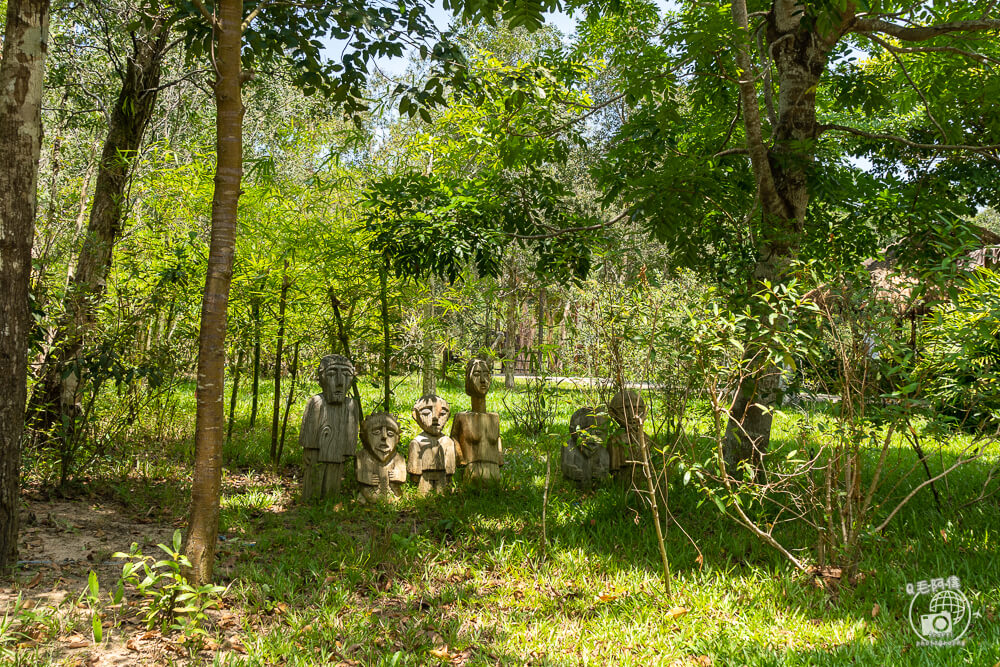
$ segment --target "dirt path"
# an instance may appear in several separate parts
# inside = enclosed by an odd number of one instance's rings
[[[126,606],[110,607],[102,613],[104,641],[100,644],[93,643],[92,615],[88,605],[79,603],[91,570],[98,574],[102,604],[109,605],[108,593],[114,589],[121,575],[122,562],[111,558],[114,552],[128,552],[132,543],[137,543],[145,554],[158,554],[157,543],[169,544],[177,525],[162,517],[170,513],[152,506],[142,515],[111,502],[92,500],[27,500],[27,511],[23,513],[19,547],[19,565],[13,581],[7,580],[0,589],[0,610],[13,621],[0,634],[5,649],[18,648],[24,664],[44,664],[49,661],[67,665],[98,667],[134,665],[199,664],[212,661],[213,654],[206,651],[192,656],[188,649],[156,631],[148,631],[138,615],[138,609]],[[224,611],[213,616],[222,626],[234,624],[235,614]],[[10,656],[0,655],[0,663]]]

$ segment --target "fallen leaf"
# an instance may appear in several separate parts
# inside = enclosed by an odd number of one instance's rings
[[[675,619],[680,617],[688,613],[689,609],[684,607],[675,607],[666,612],[666,619]]]
[[[600,601],[605,602],[617,599],[620,596],[616,594],[606,594],[598,596]]]
[[[40,571],[31,579],[32,580],[23,587],[29,589],[33,588],[39,584],[42,578],[42,572]]]
[[[431,655],[442,660],[450,660],[451,656],[448,651],[448,646],[444,646],[437,649],[432,649],[429,651]]]
[[[871,611],[871,615],[873,619],[874,618],[879,614],[880,610],[880,605],[877,603],[875,603]]]
[[[947,543],[947,535],[945,530],[941,528],[940,533],[944,541]]]
[[[85,640],[78,641],[73,641],[65,644],[64,648],[69,649],[73,649],[84,648],[90,645],[90,642]]]
[[[134,638],[130,638],[126,643],[126,649],[137,652],[140,650],[136,643]]]

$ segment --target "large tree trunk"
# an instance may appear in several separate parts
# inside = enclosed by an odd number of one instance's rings
[[[89,221],[80,252],[65,298],[65,314],[59,324],[42,375],[31,400],[32,422],[36,428],[44,430],[63,421],[62,415],[72,418],[77,400],[77,389],[81,381],[77,360],[96,321],[95,312],[104,292],[112,261],[114,247],[121,235],[128,182],[146,128],[154,110],[161,76],[161,62],[167,48],[168,28],[159,20],[148,34],[134,39],[134,49],[122,74],[121,90],[112,112],[99,166]]]
[[[42,133],[41,110],[49,18],[49,0],[8,0],[0,74],[0,230],[0,536],[0,571],[6,572],[16,563],[18,526],[20,453],[26,395],[27,345],[30,325],[28,296],[37,194],[36,190]]]
[[[242,0],[221,0],[217,6],[216,44],[217,168],[212,209],[212,226],[199,340],[199,356],[197,378],[197,408],[191,510],[185,552],[191,563],[190,576],[197,585],[212,581],[219,524],[224,416],[224,384],[226,319],[234,256],[238,204],[242,172],[242,123],[244,110],[241,97],[242,70],[240,62],[242,9]]]
[[[809,200],[807,170],[813,158],[813,143],[818,135],[816,117],[815,92],[826,65],[829,50],[839,35],[827,41],[810,26],[802,24],[802,5],[794,0],[775,0],[767,19],[766,39],[768,52],[773,55],[779,95],[777,109],[770,113],[772,124],[772,145],[769,149],[764,142],[758,97],[747,39],[748,20],[745,0],[737,0],[732,7],[734,21],[743,40],[737,50],[737,61],[740,71],[740,94],[749,155],[754,172],[763,223],[758,237],[756,266],[747,291],[753,293],[760,289],[765,281],[775,284],[780,281],[798,249]],[[733,467],[750,461],[759,471],[762,455],[768,451],[772,418],[770,409],[780,403],[779,369],[768,361],[760,348],[748,346],[745,357],[751,365],[750,372],[739,387],[727,427],[726,459]]]

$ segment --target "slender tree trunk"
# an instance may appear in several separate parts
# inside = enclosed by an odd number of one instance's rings
[[[221,0],[217,5],[215,95],[217,111],[217,168],[212,209],[212,227],[200,329],[197,383],[197,409],[190,521],[184,550],[191,563],[190,576],[197,585],[212,581],[219,522],[224,412],[223,398],[226,320],[235,248],[237,211],[242,173],[242,124],[244,109],[241,97],[241,44],[242,0]]]
[[[40,380],[32,397],[32,422],[36,428],[45,429],[62,421],[61,415],[72,416],[81,378],[75,361],[86,343],[86,338],[96,323],[96,309],[104,293],[106,281],[112,262],[113,250],[122,233],[128,181],[146,128],[154,110],[161,76],[161,62],[167,48],[168,28],[159,20],[149,34],[134,38],[134,51],[127,61],[119,95],[112,112],[99,166],[90,216],[75,270],[70,281],[65,299],[65,314],[60,322]]]
[[[275,362],[273,408],[271,434],[270,456],[272,464],[277,466],[278,448],[278,433],[280,413],[282,360],[284,344],[286,303],[290,282],[288,274],[288,260],[284,261],[282,284],[279,299],[279,309],[277,347]]]
[[[391,352],[390,329],[388,306],[388,260],[386,260],[381,267],[379,275],[380,281],[380,295],[381,315],[383,330],[383,378],[384,388],[383,411],[390,412],[391,391],[390,360]]]
[[[534,374],[541,377],[543,366],[543,352],[545,328],[545,315],[546,295],[544,287],[539,286],[538,290],[537,305],[537,320],[536,343],[535,367]]]
[[[437,381],[434,365],[435,358],[434,351],[434,337],[431,322],[434,316],[434,301],[436,293],[435,278],[431,275],[428,279],[428,301],[424,308],[424,320],[422,348],[422,395],[430,395],[435,393]]]
[[[235,420],[235,410],[237,402],[240,376],[241,370],[244,360],[244,354],[241,348],[238,353],[234,374],[230,403],[229,414],[227,425],[226,443],[230,442]]]
[[[49,0],[8,0],[0,74],[0,234],[0,388],[0,538],[0,571],[7,572],[17,562],[20,455],[26,395],[27,345],[31,323],[28,304],[34,224],[37,204],[37,180],[42,136],[41,109],[49,19]]]
[[[276,471],[280,463],[282,457],[290,408],[293,401],[297,378],[297,374],[300,343],[297,341],[294,346],[292,366],[291,365],[290,384],[282,421],[281,431],[275,465]]]
[[[504,364],[505,388],[510,389],[515,389],[515,381],[514,377],[517,353],[518,306],[517,281],[516,270],[512,261],[509,271],[509,276],[506,317]]]
[[[260,308],[259,298],[254,297],[251,303],[251,317],[253,325],[253,330],[254,342],[252,363],[253,367],[252,396],[252,401],[250,421],[249,425],[251,429],[254,427],[258,410],[261,346],[261,331]]]

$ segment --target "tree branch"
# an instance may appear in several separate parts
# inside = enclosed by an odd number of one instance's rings
[[[748,47],[749,32],[746,0],[735,0],[732,4],[732,16],[740,38],[737,47],[736,58],[738,67],[741,71],[738,83],[746,133],[747,147],[754,173],[758,191],[768,211],[779,214],[786,218],[791,217],[786,204],[778,194],[768,157],[768,151],[763,139],[756,89],[751,73],[752,67]]]
[[[214,14],[209,13],[201,0],[192,0],[192,2],[202,15],[214,29],[219,27],[218,21]]]
[[[930,26],[919,26],[913,27],[901,26],[881,19],[869,18],[859,18],[852,23],[846,32],[864,34],[883,33],[907,42],[922,41],[943,35],[961,32],[981,32],[995,30],[1000,30],[1000,19],[985,19],[953,22]]]
[[[941,138],[945,141],[949,140],[947,134],[941,125],[933,115],[929,101],[910,75],[904,63],[900,57],[890,46],[887,42],[876,35],[872,34],[867,37],[882,46],[886,49],[899,66],[904,76],[907,80],[912,88],[918,95],[921,99],[924,105],[925,111],[928,117],[941,133]]]
[[[263,0],[250,12],[241,24],[241,33],[245,32],[256,17],[271,4],[271,0]]]
[[[852,127],[836,124],[823,124],[818,127],[818,135],[828,130],[833,130],[845,132],[858,136],[874,140],[891,141],[919,150],[940,151],[965,151],[980,154],[996,162],[1000,162],[1000,158],[989,152],[1000,150],[1000,144],[985,145],[981,146],[957,144],[927,144],[914,142],[896,135],[869,132]]]
[[[615,224],[629,215],[630,211],[627,210],[611,220],[600,223],[594,225],[556,229],[549,233],[533,235],[524,235],[513,233],[509,233],[506,235],[519,240],[540,240],[552,238],[567,234],[588,231],[595,231]]]

